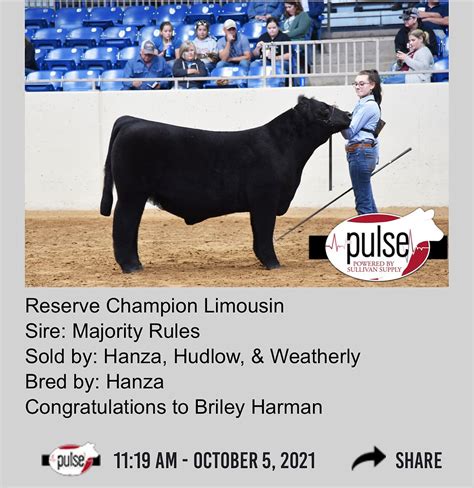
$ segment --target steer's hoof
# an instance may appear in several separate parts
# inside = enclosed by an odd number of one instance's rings
[[[281,267],[279,263],[278,262],[276,263],[266,264],[265,266],[267,270],[279,269]]]
[[[135,264],[121,265],[122,271],[124,273],[131,273],[138,272],[143,270],[143,267],[141,263],[137,263],[139,264]]]

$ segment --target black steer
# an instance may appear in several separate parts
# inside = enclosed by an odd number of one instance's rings
[[[115,122],[112,132],[105,167],[104,185],[100,213],[105,216],[110,216],[113,200],[113,184],[115,183],[118,197],[113,224],[113,238],[115,259],[125,273],[142,269],[137,247],[139,225],[146,202],[150,200],[167,211],[182,218],[190,225],[209,218],[237,212],[249,212],[253,234],[253,249],[260,262],[268,269],[280,267],[273,245],[273,234],[276,217],[286,213],[298,187],[304,166],[316,148],[328,140],[330,135],[348,127],[351,115],[325,103],[300,96],[297,105],[261,127],[233,132],[218,132],[186,128],[125,116]]]

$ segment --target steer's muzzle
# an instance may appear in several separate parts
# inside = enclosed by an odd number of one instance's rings
[[[334,130],[335,133],[348,128],[351,122],[352,114],[346,111],[343,111],[333,106],[333,110],[330,119],[330,124]]]

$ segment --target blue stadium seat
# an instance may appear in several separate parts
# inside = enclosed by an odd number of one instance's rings
[[[74,29],[69,32],[66,37],[65,46],[70,47],[78,47],[87,49],[99,45],[100,37],[103,31],[103,28],[93,27],[79,27],[81,28]]]
[[[67,7],[58,10],[56,15],[55,22],[55,28],[74,29],[83,26],[83,21],[87,18],[89,14],[87,10],[88,9]]]
[[[445,39],[442,42],[441,53],[439,54],[443,57],[449,57],[449,35],[446,35]]]
[[[91,9],[88,19],[84,20],[83,23],[84,26],[99,27],[105,29],[112,26],[117,25],[121,23],[123,18],[123,10],[118,7],[95,7]]]
[[[36,71],[28,74],[26,78],[25,91],[56,91],[61,89],[62,72],[58,71],[51,71]],[[41,81],[42,79],[45,83],[27,83],[33,81]],[[50,82],[45,80],[51,80],[58,80]]]
[[[140,47],[138,46],[131,46],[121,49],[117,55],[117,67],[120,68],[124,68],[128,60],[135,59],[139,56],[140,52]]]
[[[248,74],[250,76],[263,76],[264,72],[263,65],[255,62],[251,64]],[[285,78],[268,78],[266,81],[266,87],[285,87]],[[267,75],[282,74],[281,64],[276,63],[275,68],[274,72],[271,65],[267,65],[265,70]],[[265,86],[263,79],[248,79],[248,88],[259,88]]]
[[[213,4],[205,4],[197,3],[190,6],[187,13],[184,21],[188,24],[193,24],[199,20],[205,20],[211,24],[216,21],[216,15],[219,8]]]
[[[224,78],[231,78],[234,76],[245,76],[246,74],[244,70],[239,66],[230,66],[226,67],[215,68],[211,73],[210,76],[215,77],[222,77],[223,79],[221,84],[219,80],[212,80],[204,84],[204,88],[245,88],[247,85],[247,80],[243,79],[239,79],[233,80]]]
[[[100,71],[91,69],[92,70],[75,70],[64,73],[63,78],[63,91],[90,91],[94,89],[99,87],[99,81],[95,82],[89,80],[100,79]],[[74,80],[85,80],[83,81],[66,81],[69,80]]]
[[[154,42],[155,46],[156,45],[160,35],[160,31],[158,27],[156,26],[147,26],[140,29],[140,30],[138,34],[138,45],[141,46],[142,42],[146,40],[150,40]]]
[[[209,31],[211,36],[215,37],[217,39],[224,36],[224,30],[223,23],[216,23],[211,25]],[[236,20],[237,29],[240,30],[240,23]]]
[[[150,6],[131,6],[126,9],[124,13],[122,21],[123,25],[141,27],[146,26],[152,24],[155,17],[156,9]]]
[[[43,61],[47,54],[47,53],[52,49],[48,47],[44,47],[42,48],[35,48],[35,60],[40,70],[42,69],[42,65]]]
[[[55,13],[53,9],[49,8],[38,8],[34,7],[32,8],[27,8],[25,11],[25,26],[39,29],[53,26],[54,24]]]
[[[136,26],[114,26],[106,29],[102,34],[99,42],[100,46],[116,47],[120,49],[126,47],[131,46],[137,43],[137,36],[138,30]]]
[[[124,75],[123,69],[113,69],[104,71],[101,75],[100,88],[101,91],[113,91],[120,90],[124,87],[121,81],[113,81],[118,78],[123,78],[123,73]]]
[[[225,3],[219,10],[217,16],[217,20],[222,23],[228,19],[232,19],[237,22],[244,24],[248,22],[247,7],[247,3],[234,2],[236,3]]]
[[[43,61],[42,66],[44,70],[68,71],[75,70],[78,66],[80,62],[82,53],[82,49],[65,47],[50,50]]]
[[[405,74],[396,74],[392,75],[387,75],[382,77],[382,83],[385,84],[404,84],[405,82]]]
[[[163,5],[157,8],[155,15],[155,22],[158,27],[163,21],[168,21],[172,23],[175,28],[177,24],[183,24],[186,16],[187,10],[187,5]]]
[[[178,25],[175,29],[175,35],[174,37],[179,41],[179,45],[185,41],[190,40],[194,40],[195,36],[195,34],[194,25],[190,25],[184,24],[182,25]]]
[[[252,22],[245,23],[239,31],[243,34],[248,38],[249,42],[255,42],[260,36],[266,32],[266,24],[263,22],[252,21]]]
[[[433,70],[445,70],[449,69],[449,59],[447,56],[446,58],[442,58],[438,60],[438,61],[434,63]],[[435,73],[433,74],[432,75],[432,81],[435,82],[440,82],[449,81],[449,73]]]
[[[101,47],[92,48],[84,52],[81,61],[80,65],[81,69],[100,69],[101,71],[110,69],[115,68],[117,61],[117,56],[119,49],[116,47],[111,47],[103,46]]]
[[[25,27],[25,37],[26,37],[31,40],[34,35],[38,29],[37,27]]]
[[[37,31],[31,39],[31,41],[35,48],[49,47],[53,49],[61,47],[65,42],[68,31],[60,28],[44,28]]]

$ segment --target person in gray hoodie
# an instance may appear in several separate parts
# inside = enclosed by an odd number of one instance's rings
[[[417,29],[409,33],[409,52],[405,53],[397,51],[396,57],[402,64],[400,71],[407,71],[406,80],[405,78],[406,83],[425,83],[431,81],[431,73],[409,74],[410,71],[432,70],[434,63],[433,55],[427,45],[429,41],[429,36],[427,32]]]

